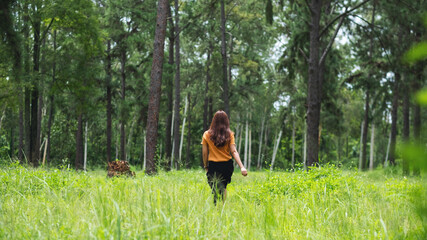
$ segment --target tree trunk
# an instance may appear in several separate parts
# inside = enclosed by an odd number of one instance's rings
[[[247,168],[248,158],[248,131],[249,133],[248,124],[248,120],[247,118],[246,120],[246,124],[245,141],[244,158],[244,167]],[[248,118],[248,116],[246,117]]]
[[[144,163],[145,164],[144,160],[145,144],[145,132],[144,130],[142,134],[143,136],[143,141],[141,149],[138,160],[141,162],[141,166],[144,171],[145,169]]]
[[[251,148],[252,144],[251,129],[249,129],[249,147],[248,152],[249,150],[248,157],[248,161],[247,170],[250,171],[251,165],[251,157],[252,153]]]
[[[416,101],[414,105],[414,110],[413,114],[414,114],[413,120],[414,142],[419,146],[421,146],[421,108],[420,106]],[[417,92],[421,89],[421,85],[420,82],[423,81],[423,69],[424,69],[423,65],[418,64],[417,68],[416,77],[413,87],[413,91],[416,93]],[[414,166],[413,170],[413,174],[416,176],[420,176],[420,170],[418,166]]]
[[[76,148],[75,165],[75,169],[77,170],[82,169],[83,147],[82,120],[82,113],[80,113],[78,117],[78,123],[76,135]]]
[[[225,6],[224,0],[221,0],[221,52],[223,63],[222,61],[223,79],[223,86],[222,84],[223,91],[224,111],[226,112],[229,118],[230,118],[229,99],[228,76],[227,78],[227,65],[226,42],[226,27]]]
[[[0,120],[0,132],[1,130],[3,121],[6,115],[5,113],[6,111],[6,104],[3,109],[3,111],[1,111]]]
[[[307,113],[307,142],[306,140],[307,148],[307,159],[306,166],[312,166],[318,164],[318,131],[320,115],[320,99],[319,92],[320,94],[319,71],[319,51],[320,47],[319,32],[319,27],[321,11],[322,1],[320,0],[312,0],[310,6],[311,10],[310,37],[309,75],[308,86],[308,91],[307,102],[308,106]]]
[[[28,85],[29,83],[27,80],[24,89],[24,130],[25,138],[24,136],[25,143],[24,148],[25,158],[27,163],[30,162],[31,164],[31,154],[30,149],[31,151],[30,145],[31,143],[30,138],[31,130],[30,132],[31,126],[31,110],[30,106],[31,98],[31,89]],[[30,39],[30,29],[29,31],[30,20],[28,10],[28,2],[25,2],[24,5],[24,18],[23,16],[24,23],[23,25],[24,39]],[[24,41],[25,54],[24,63],[24,71],[27,78],[29,78],[30,74],[30,46],[29,41]]]
[[[373,11],[371,19],[370,50],[370,61],[372,65],[373,63],[374,40],[375,20],[375,12],[376,8],[375,1],[372,1],[373,5]],[[373,154],[374,146],[373,146],[375,126],[373,122],[372,124],[371,143],[370,160],[369,169],[373,171],[373,159],[374,155]],[[365,109],[369,110],[369,101],[368,103],[369,97],[369,84],[367,90],[366,88],[367,94],[367,100],[366,104],[367,108]],[[366,124],[367,122],[366,127],[368,127],[369,121],[369,111],[366,111],[365,114]],[[372,70],[369,70],[369,79],[373,78]],[[364,148],[366,148],[367,137],[367,133],[366,136],[364,140]],[[366,134],[368,129],[369,128],[366,128]],[[364,152],[364,154],[362,157],[366,156]],[[365,164],[363,167],[365,168]]]
[[[146,137],[146,133],[144,131],[144,149],[143,153],[144,151],[143,158],[143,170],[146,170],[147,156],[147,144]]]
[[[54,119],[54,95],[52,92],[55,84],[56,78],[56,51],[57,47],[56,42],[56,38],[57,30],[54,30],[53,39],[53,49],[54,53],[53,53],[52,74],[52,83],[50,88],[51,92],[49,94],[49,101],[50,105],[48,122],[47,131],[47,146],[46,159],[48,165],[50,162],[51,142],[51,130]]]
[[[184,138],[185,126],[187,114],[188,104],[188,95],[185,99],[185,104],[184,115],[183,122],[181,130],[181,134],[179,150],[179,163],[181,164],[182,149]]]
[[[24,128],[23,109],[23,104],[22,89],[20,89],[19,100],[19,142],[18,155],[18,159],[21,164],[23,159],[24,145]]]
[[[324,79],[325,63],[324,65],[324,62],[319,65],[319,84],[318,88],[319,88],[318,94],[319,98],[318,102],[317,115],[319,116],[316,123],[318,127],[318,155],[319,155],[318,159],[321,159],[321,152],[320,152],[322,129],[322,125],[320,122],[321,103],[322,101],[322,91]]]
[[[166,170],[170,170],[171,155],[172,149],[172,132],[173,110],[173,75],[174,69],[173,71],[174,61],[174,42],[175,36],[174,25],[172,17],[171,12],[170,2],[168,0],[168,17],[170,26],[169,29],[169,57],[168,55],[169,72],[167,80],[167,95],[168,99],[167,106],[167,112],[165,144],[165,152],[167,163]]]
[[[126,135],[125,126],[126,122],[125,113],[126,106],[125,108],[126,101],[125,103],[126,89],[126,76],[125,72],[126,58],[126,51],[122,45],[121,47],[120,58],[121,70],[120,68],[121,74],[121,96],[122,104],[121,108],[120,125],[120,130],[121,134],[120,141],[120,156],[121,160],[126,160]]]
[[[366,91],[365,108],[364,123],[363,127],[362,144],[362,150],[361,163],[359,167],[359,170],[365,170],[366,168],[366,156],[367,140],[367,136],[369,121],[369,91]]]
[[[243,126],[241,126],[241,128],[239,136],[239,138],[238,142],[239,140],[238,145],[238,153],[240,153],[241,147],[242,138],[243,132]]]
[[[85,127],[85,135],[84,152],[84,159],[83,170],[86,171],[87,161],[87,148],[88,142],[87,144],[88,138],[88,123],[86,120]]]
[[[273,171],[275,160],[278,148],[279,147],[282,134],[282,130],[280,130],[277,140],[274,146],[273,154],[270,168],[270,171]]]
[[[257,168],[259,171],[260,167],[261,159],[262,145],[263,135],[265,119],[265,114],[262,119],[261,128],[261,130],[259,140],[258,156],[257,163]]]
[[[170,169],[173,169],[174,161],[175,144],[175,141],[172,141],[172,148],[170,164]],[[174,116],[175,118],[174,109],[172,113],[171,130],[171,135],[173,140],[175,139],[174,136]]]
[[[126,155],[127,159],[126,160],[130,162],[131,160],[131,154],[132,144],[132,140],[135,124],[137,120],[137,116],[135,115],[131,123],[131,125],[129,129],[129,133],[127,142]]]
[[[119,150],[120,152],[119,147],[120,143],[119,134],[116,134],[115,141],[116,139],[115,150],[115,158],[113,159],[118,160],[119,156]],[[116,124],[116,132],[119,132],[120,130],[120,124],[118,124],[120,123]]]
[[[346,158],[350,157],[349,156],[349,141],[348,140],[349,138],[347,134],[346,141]]]
[[[232,65],[231,61],[233,50],[233,36],[230,32],[230,38],[229,42],[230,50],[228,56],[228,79],[230,84],[232,84]]]
[[[37,121],[37,134],[38,142],[41,143],[42,141],[42,135],[41,131],[42,131],[41,125],[42,121],[42,117],[43,99],[43,94],[44,84],[42,80],[43,79],[39,79],[39,89],[40,87],[38,102]],[[40,67],[41,76],[45,76],[46,74],[46,68],[42,66],[43,67]],[[44,63],[45,61],[46,52],[44,50],[41,56],[41,62]],[[41,48],[45,49],[46,38],[43,38]],[[38,149],[39,154],[38,159],[42,158],[41,151],[41,146],[39,146],[39,151]]]
[[[213,113],[214,115],[213,110],[213,101],[212,97],[209,97],[208,112],[209,112],[208,116],[208,120],[213,118]]]
[[[38,106],[37,117],[37,136],[39,147],[38,151],[39,155],[38,154],[38,158],[39,160],[41,156],[40,145],[42,139],[41,126],[42,119],[42,115],[43,99],[42,94],[43,93],[39,92]]]
[[[46,137],[44,141],[45,143],[44,148],[44,152],[43,157],[42,166],[46,166],[45,165],[46,161],[45,163],[46,155],[48,142],[47,144],[47,139]]]
[[[372,123],[371,130],[371,134],[370,157],[369,170],[372,171],[374,166],[374,155],[375,143],[374,145],[375,137],[375,125],[376,124]]]
[[[9,150],[9,155],[12,160],[14,157],[14,137],[15,125],[13,122],[10,127],[10,133]],[[14,119],[13,113],[12,109],[9,109],[10,114],[9,118],[12,119]]]
[[[360,142],[359,145],[359,171],[362,167],[362,153],[363,137],[364,125],[364,121],[362,121],[361,126]]]
[[[174,112],[175,110],[174,125],[174,156],[175,168],[179,168],[179,163],[178,163],[180,155],[179,151],[180,141],[180,136],[179,132],[180,124],[180,42],[179,11],[179,4],[178,0],[175,0],[175,31],[176,35],[175,42],[175,61],[176,65],[175,78],[175,107]]]
[[[320,147],[321,141],[322,125],[319,125],[318,136],[318,145],[319,149],[318,154],[319,157],[317,158],[321,160],[322,158],[322,153]],[[320,115],[320,112],[319,113]]]
[[[107,40],[107,44],[106,75],[106,95],[107,101],[106,105],[107,125],[106,130],[107,144],[106,148],[107,154],[107,162],[111,162],[112,160],[111,155],[112,151],[111,146],[112,148],[112,88],[111,84],[112,80],[112,75],[111,50],[111,40]]]
[[[391,125],[390,150],[389,161],[391,165],[395,165],[395,152],[396,146],[397,126],[397,116],[399,101],[399,84],[401,75],[399,73],[395,73],[395,79],[393,89],[393,98],[392,107],[391,118],[392,122]]]
[[[157,173],[155,162],[155,155],[158,133],[157,133],[159,114],[159,110],[161,87],[162,74],[163,66],[165,34],[166,32],[167,8],[167,0],[158,0],[157,13],[155,36],[153,54],[153,60],[151,72],[150,92],[150,96],[148,108],[147,126],[146,128],[148,141],[147,142],[147,167],[146,172],[150,175]]]
[[[14,64],[14,75],[15,79],[18,84],[18,96],[17,94],[18,102],[18,115],[19,121],[18,126],[19,130],[18,155],[18,160],[21,164],[23,159],[24,137],[24,128],[23,109],[24,105],[23,104],[23,82],[22,78],[23,74],[22,63],[22,57],[23,52],[21,48],[22,41],[15,37]],[[26,17],[22,17],[23,11],[17,14],[17,18],[21,19]],[[11,16],[9,20],[12,20]],[[15,35],[16,37],[16,32]]]
[[[268,136],[269,130],[268,125],[268,121],[267,121],[265,129],[264,144],[265,148],[264,146],[264,153],[261,157],[261,161],[260,168],[261,169],[263,168],[264,156],[266,156],[266,152],[268,149],[268,138],[269,134]]]
[[[387,167],[388,163],[387,162],[389,158],[388,158],[390,153],[391,137],[391,133],[390,131],[389,139],[386,152],[386,157],[384,163],[384,167]]]
[[[38,129],[39,123],[38,124],[39,100],[39,78],[38,80],[40,53],[40,17],[38,13],[35,13],[36,16],[33,20],[34,46],[33,44],[33,71],[34,77],[32,82],[31,99],[31,114],[30,137],[30,161],[33,166],[37,167],[39,164],[39,155],[40,141]]]
[[[25,87],[24,98],[24,157],[26,160],[26,162],[31,164],[30,159],[30,154],[31,156],[30,149],[30,142],[31,144],[30,138],[31,118],[30,98],[31,94],[29,88]]]
[[[205,131],[209,129],[208,109],[209,101],[209,84],[211,80],[210,69],[211,59],[211,55],[213,48],[212,44],[209,45],[206,66],[206,81],[205,88],[204,103],[203,122],[203,131]]]
[[[236,145],[236,150],[237,148],[238,140],[241,133],[240,130],[241,132],[240,128],[240,124],[238,121],[237,126],[234,133],[236,134],[234,134]]]
[[[295,129],[296,131],[295,122],[295,118],[293,118],[293,122],[292,135],[292,167],[293,171],[295,167]]]
[[[420,138],[421,132],[421,109],[419,104],[415,103],[414,110],[414,120],[413,118],[414,124],[414,140],[417,145],[421,145],[421,136]],[[418,166],[414,166],[413,171],[414,176],[419,176],[420,174],[420,170]]]
[[[402,131],[403,137],[403,141],[406,143],[410,142],[409,141],[410,127],[409,122],[410,108],[409,89],[406,84],[403,94],[403,133]],[[403,173],[405,175],[409,175],[409,165],[408,160],[404,158],[402,163]]]
[[[234,134],[236,149],[237,152],[239,152],[238,149],[239,138],[241,134],[241,129],[240,122],[238,122]],[[235,161],[234,160],[233,164],[236,169],[237,166],[237,162]],[[204,165],[200,166],[203,167],[203,166]]]
[[[24,119],[25,125],[24,123],[25,131],[25,154],[26,162],[30,163],[31,164],[31,137],[31,105],[31,91],[29,87],[25,87],[24,105],[24,115],[25,121]]]
[[[188,170],[190,168],[191,158],[190,160],[191,140],[191,111],[192,107],[190,107],[190,109],[188,112],[188,123],[187,138],[186,155],[186,162],[185,166]],[[188,98],[188,105],[191,106],[191,96],[189,93]]]
[[[304,144],[303,159],[303,163],[304,169],[307,169],[307,124],[304,129]]]
[[[14,137],[15,138],[14,134],[15,130],[15,126],[13,123],[10,130],[10,147],[9,145],[10,155],[11,159],[14,159],[15,155],[15,151],[14,146],[15,141]]]
[[[340,135],[338,138],[338,152],[337,150],[338,154],[338,158],[337,167],[341,162],[341,156],[342,150],[341,152],[342,148],[341,137]]]

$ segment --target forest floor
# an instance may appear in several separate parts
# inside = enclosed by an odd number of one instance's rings
[[[215,206],[204,172],[200,170],[161,172],[155,176],[145,176],[142,171],[136,172],[136,178],[106,178],[106,171],[75,172],[71,170],[39,169],[29,169],[16,165],[0,167],[0,239],[207,239],[427,239],[427,208],[426,199],[427,186],[425,177],[405,177],[383,170],[365,173],[354,171],[343,171],[330,167],[313,170],[308,173],[302,172],[249,172],[248,177],[243,177],[236,171],[228,188],[228,197],[226,203]]]

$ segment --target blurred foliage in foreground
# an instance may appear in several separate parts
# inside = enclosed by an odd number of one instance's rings
[[[414,166],[422,171],[427,172],[427,145],[423,145],[419,143],[410,143],[403,146],[403,152],[402,150],[403,157],[409,160]],[[405,60],[410,63],[413,63],[427,59],[427,41],[424,41],[413,46],[407,53],[405,57]],[[415,204],[416,209],[419,215],[423,222],[424,236],[426,236],[425,232],[427,227],[427,193],[424,191],[419,194],[417,204]],[[422,89],[422,90],[415,94],[415,100],[422,106],[427,106],[427,88]],[[426,16],[424,23],[427,28],[427,18]],[[426,180],[424,178],[424,187],[427,186]]]
[[[405,60],[410,63],[412,63],[424,60],[427,58],[427,41],[423,41],[414,45],[406,54],[405,56]],[[424,24],[427,29],[427,17],[425,17]]]

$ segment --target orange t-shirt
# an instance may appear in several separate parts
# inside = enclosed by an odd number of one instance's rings
[[[230,146],[231,144],[235,144],[235,140],[234,135],[232,132],[230,138],[231,136],[230,142],[221,147],[216,147],[214,143],[210,138],[210,136],[209,131],[205,131],[203,135],[201,144],[207,144],[209,150],[208,161],[220,162],[224,162],[230,160],[232,157],[230,153],[231,149]]]

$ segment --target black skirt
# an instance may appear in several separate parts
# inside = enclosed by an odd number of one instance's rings
[[[209,161],[207,176],[208,182],[211,188],[213,188],[216,184],[219,189],[224,188],[224,190],[231,181],[231,179],[234,169],[233,161],[230,159],[229,161],[223,162],[217,162]]]

